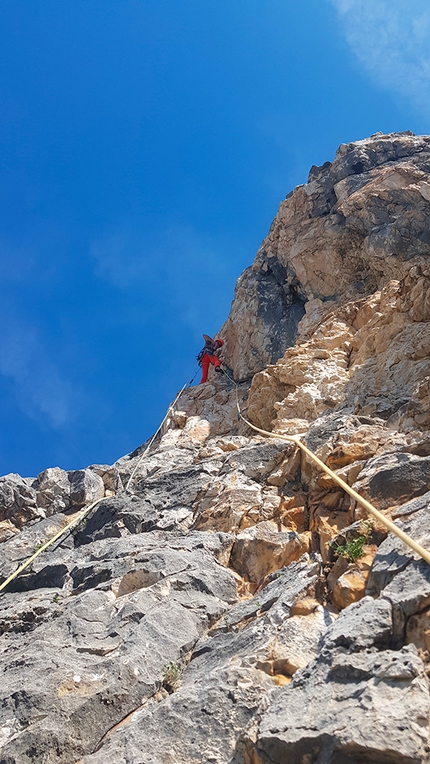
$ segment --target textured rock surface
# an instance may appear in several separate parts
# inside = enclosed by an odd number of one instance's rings
[[[338,304],[375,292],[390,280],[402,278],[410,269],[412,264],[427,259],[430,243],[429,226],[430,204],[429,171],[430,137],[405,134],[380,135],[370,139],[340,146],[333,162],[311,169],[307,185],[297,187],[281,204],[277,215],[253,265],[239,279],[232,311],[223,331],[227,338],[226,359],[239,378],[246,378],[278,359],[287,347],[293,345],[298,334],[311,326],[315,327],[323,316]],[[306,320],[299,329],[299,323],[306,309]]]
[[[323,640],[320,657],[295,675],[292,684],[276,697],[262,717],[257,734],[257,751],[266,755],[271,762],[303,762],[303,756],[310,756],[310,761],[351,762],[417,762],[428,761],[429,752],[428,741],[429,689],[423,664],[412,644],[397,651],[389,649],[392,632],[391,608],[387,600],[366,599],[342,612],[335,624],[328,630]]]
[[[70,504],[71,484],[67,472],[57,467],[45,469],[41,474],[39,474],[36,482],[37,488],[37,495],[36,499],[39,506],[45,509],[47,516],[68,508]]]
[[[30,520],[36,519],[45,516],[36,505],[36,491],[22,478],[16,474],[10,474],[0,478],[0,517],[2,521],[8,520],[18,528]]]
[[[68,473],[55,466],[30,479],[10,474],[0,479],[0,582],[66,525],[84,505],[101,500],[80,525],[41,555],[0,596],[0,764],[287,764],[429,764],[430,567],[379,523],[369,523],[364,510],[280,434],[300,432],[307,445],[336,473],[430,551],[430,138],[403,132],[340,146],[333,162],[311,170],[308,184],[295,189],[283,202],[253,265],[239,279],[230,315],[223,329],[223,363],[239,384],[211,371],[208,383],[186,389],[148,453],[144,444],[112,465],[97,465]],[[236,400],[253,423],[275,433],[270,440],[255,433],[237,417]]]
[[[322,660],[307,666],[274,701],[270,709],[263,717],[258,734],[257,750],[267,755],[270,763],[302,762],[306,755],[314,757],[310,761],[343,761],[348,763],[393,761],[403,764],[428,760],[428,724],[429,704],[428,681],[415,648],[404,647],[400,652],[381,651],[376,654],[361,653],[352,655],[343,651],[332,651],[325,664]]]

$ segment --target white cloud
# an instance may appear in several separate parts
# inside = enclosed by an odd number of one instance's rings
[[[430,9],[428,0],[329,0],[337,11],[349,46],[362,65],[377,83],[387,89],[409,99],[423,114],[430,115]]]
[[[1,315],[2,323],[2,332],[0,336],[0,374],[10,383],[12,392],[19,406],[26,415],[56,429],[68,424],[74,417],[75,413],[72,404],[72,392],[70,384],[63,377],[44,347],[43,342],[36,329],[27,320],[9,315]]]

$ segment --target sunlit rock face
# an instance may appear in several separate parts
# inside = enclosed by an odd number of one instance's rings
[[[168,414],[162,430],[148,452],[146,443],[114,463],[71,472],[49,467],[35,479],[11,475],[0,478],[0,581],[5,579],[88,503],[100,500],[85,521],[51,550],[41,555],[0,596],[0,761],[9,764],[263,764],[422,764],[430,762],[430,567],[380,522],[370,522],[365,510],[282,435],[296,433],[335,473],[430,551],[430,138],[403,134],[381,135],[340,147],[333,162],[311,170],[308,184],[297,188],[284,200],[253,265],[239,278],[230,315],[222,329],[225,376],[210,369],[208,383],[186,389]],[[238,415],[238,407],[253,424],[273,434],[271,438],[256,433]]]
[[[347,405],[357,414],[377,416],[393,424],[403,432],[430,427],[429,398],[430,358],[430,265],[414,265],[401,280],[392,280],[381,290],[366,298],[349,301],[329,312],[313,330],[308,329],[308,337],[286,351],[281,360],[253,376],[249,400],[249,412],[252,419],[260,426],[282,432],[294,429],[295,420],[301,420],[305,427],[325,411]]]
[[[222,330],[227,340],[225,359],[238,379],[246,378],[278,360],[297,338],[306,335],[306,329],[339,304],[374,293],[392,279],[402,278],[413,264],[426,260],[430,246],[430,138],[407,132],[387,135],[377,134],[366,140],[341,145],[333,162],[311,169],[307,184],[296,188],[282,203],[252,266],[239,278],[230,315]],[[306,310],[306,320],[299,324]]]

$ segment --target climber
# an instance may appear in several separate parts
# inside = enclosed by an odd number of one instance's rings
[[[202,369],[202,376],[200,384],[207,382],[209,364],[212,364],[215,368],[215,372],[221,372],[221,362],[217,355],[217,353],[224,343],[223,339],[213,339],[207,335],[203,334],[203,337],[205,341],[205,345],[197,357],[198,362]]]

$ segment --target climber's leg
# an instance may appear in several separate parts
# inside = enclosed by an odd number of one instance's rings
[[[202,371],[202,376],[200,384],[204,383],[207,381],[209,365],[210,361],[210,356],[207,354],[205,354],[202,359],[201,363]]]

